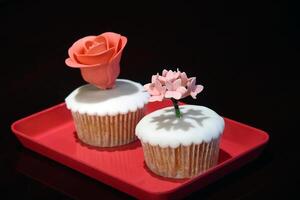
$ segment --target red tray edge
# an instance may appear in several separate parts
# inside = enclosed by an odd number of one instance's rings
[[[159,199],[166,199],[162,196],[167,196],[174,192],[179,191],[186,186],[196,182],[204,176],[212,174],[211,171],[215,171],[225,166],[232,162],[236,162],[245,156],[242,154],[232,159],[225,161],[221,164],[213,168],[202,174],[196,178],[184,183],[178,187],[167,191],[161,192],[154,192],[135,187],[135,186],[129,185],[128,184],[126,189],[125,189],[115,185],[112,181],[106,181],[107,178],[111,180],[111,178],[119,181],[123,183],[123,181],[117,178],[107,174],[99,171],[84,163],[80,163],[81,167],[79,167],[71,162],[77,161],[66,155],[62,156],[56,151],[50,148],[51,154],[45,152],[45,148],[48,152],[49,148],[40,144],[36,144],[35,142],[33,146],[27,144],[28,141],[34,143],[26,138],[23,138],[27,141],[25,142],[21,139],[22,144],[29,149],[55,161],[59,163],[67,166],[74,170],[84,174],[99,181],[130,195],[140,198],[145,198],[145,194],[141,193],[147,193],[148,198]],[[241,167],[257,157],[261,152],[263,144],[253,149],[252,148],[249,152],[245,152],[245,154],[249,154],[251,152],[255,152],[259,150],[256,157],[248,159],[248,161],[241,163],[234,168],[229,169],[231,170],[225,169],[228,171],[221,174],[225,174],[224,175]],[[219,179],[222,177],[219,177],[206,183],[202,183],[195,188],[187,188],[192,192],[200,189],[214,181]],[[96,171],[98,175],[97,177],[93,176],[80,168],[84,167],[82,166],[88,167]],[[128,193],[128,186],[132,189]],[[185,195],[187,193],[182,193],[181,195]],[[23,137],[20,134],[19,137]],[[68,161],[65,160],[67,157]]]
[[[125,183],[124,181],[119,179],[119,178],[101,171],[99,171],[93,167],[89,165],[84,162],[79,162],[80,166],[72,163],[78,163],[77,161],[67,155],[62,155],[54,149],[50,149],[42,144],[38,143],[35,143],[31,140],[27,138],[22,135],[18,135],[18,133],[16,133],[17,136],[23,145],[27,148],[42,155],[70,168],[85,175],[89,177],[97,180],[109,186],[117,189],[132,196],[141,197],[146,197],[144,196],[146,195],[141,193],[146,193],[155,196],[159,194],[154,192],[148,191],[141,188],[136,187],[132,185],[126,184],[126,189],[114,184],[115,181],[118,181],[122,183]],[[95,172],[96,173],[88,173],[82,168],[87,167]],[[26,144],[31,143],[31,146]],[[128,190],[128,188],[129,187],[132,189]],[[93,175],[97,174],[97,176]]]
[[[140,197],[141,195],[136,195],[136,193],[145,192],[154,196],[159,195],[167,195],[183,188],[190,184],[196,182],[204,176],[206,176],[212,172],[221,168],[230,163],[238,160],[248,154],[259,150],[263,148],[267,144],[269,140],[269,135],[264,131],[237,121],[224,117],[224,119],[229,121],[232,123],[240,125],[247,128],[254,129],[255,131],[263,136],[262,142],[257,144],[254,148],[250,149],[231,159],[225,161],[215,167],[208,170],[204,173],[198,176],[197,178],[191,179],[178,187],[167,191],[161,192],[153,192],[149,191],[130,185],[133,190],[135,190],[135,194],[133,193],[129,193],[125,190],[119,187],[116,187],[121,191],[134,196]],[[78,171],[92,178],[89,174],[74,165],[67,163],[61,158],[57,159],[57,156],[49,155],[43,152],[43,150],[39,150],[31,146],[26,144],[27,142],[31,142],[36,146],[37,145],[45,149],[50,150],[54,153],[61,157],[60,153],[41,144],[34,143],[29,136],[26,135],[16,129],[17,124],[34,117],[57,108],[65,106],[64,102],[51,107],[40,111],[20,119],[12,123],[11,129],[19,139],[20,136],[21,142],[24,146],[49,158]],[[107,179],[107,178],[111,177],[117,181],[124,182],[118,178],[99,171],[96,169],[90,166],[85,163],[81,163],[87,167],[91,168],[99,173],[100,173],[101,178],[95,176],[94,178],[108,185],[116,188],[111,181],[103,181],[103,178]],[[73,161],[77,161],[66,155],[62,156]],[[26,142],[25,144],[21,138],[25,138]],[[246,164],[246,162],[239,165],[241,166]],[[248,161],[248,162],[256,158],[256,157]],[[258,154],[259,155],[260,151]]]

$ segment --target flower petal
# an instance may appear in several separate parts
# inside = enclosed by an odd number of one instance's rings
[[[174,78],[176,79],[180,77],[181,72],[180,71],[176,71],[175,73],[174,71]]]
[[[165,85],[163,84],[166,84],[166,78],[162,76],[159,76],[158,79],[161,83],[161,84]]]
[[[190,93],[190,94],[193,99],[196,99],[196,96],[197,94],[193,92]]]
[[[95,37],[94,40],[95,42],[100,43],[105,43],[106,47],[106,49],[109,49],[110,48],[108,39],[105,37],[101,35],[99,35]]]
[[[115,52],[114,53],[113,58],[117,57],[123,50],[127,42],[127,38],[124,36],[122,36],[119,34],[111,32],[107,32],[100,35],[99,34],[99,38],[101,36],[105,38],[107,42],[108,46],[108,48],[112,48],[113,47],[115,48]]]
[[[166,86],[167,90],[171,91],[175,90],[173,88],[173,86],[172,82],[171,82],[167,80],[166,82]]]
[[[172,80],[173,78],[173,72],[174,71],[170,70],[166,73],[166,77],[168,80]]]
[[[152,75],[151,82],[154,83],[155,83],[155,82],[158,78],[158,74],[156,75]]]
[[[198,86],[195,86],[194,90],[192,90],[190,94],[192,97],[192,98],[196,99],[197,94],[198,94],[205,88],[201,85],[196,85]]]
[[[154,86],[155,87],[150,87],[148,91],[150,95],[152,95],[156,96],[161,94],[161,92]]]
[[[75,56],[78,62],[82,64],[88,64],[86,65],[95,64],[101,64],[108,63],[112,57],[115,51],[114,47],[103,52],[96,54],[79,54],[75,53]]]
[[[75,53],[83,53],[85,51],[84,46],[85,42],[89,41],[93,41],[96,36],[87,36],[83,38],[82,38],[77,41],[69,48],[68,53],[69,56],[74,62],[77,61],[75,57]]]
[[[173,90],[177,90],[177,88],[181,87],[181,79],[176,79],[173,83]]]
[[[84,54],[85,53],[93,46],[99,44],[95,41],[93,41],[89,40],[85,42],[83,46],[84,50]]]
[[[85,54],[95,54],[103,52],[107,50],[106,45],[103,41],[102,43],[98,43],[93,45],[94,46],[90,46],[88,50],[87,50]]]
[[[155,81],[155,87],[158,91],[160,94],[163,90],[163,88],[161,82],[157,79]]]
[[[205,88],[201,85],[196,85],[196,87],[194,91],[193,92],[197,93],[197,94],[201,92],[203,92],[201,91]]]
[[[166,78],[167,80],[172,82],[177,79],[179,78],[180,74],[180,72],[178,72],[174,71],[174,72],[171,70],[169,70],[166,74]]]
[[[121,35],[116,33],[111,32],[108,32],[104,33],[100,35],[98,35],[103,37],[107,40],[108,44],[109,49],[110,48],[115,47],[117,49],[119,43],[121,39]]]
[[[150,89],[151,85],[151,83],[146,84],[144,85],[144,89],[148,91]]]
[[[185,72],[182,72],[180,75],[180,77],[182,81],[182,86],[184,86],[184,88],[187,84],[188,80],[188,78]]]
[[[165,98],[173,98],[177,100],[181,99],[182,95],[180,92],[174,91],[166,91],[165,96]]]
[[[162,76],[165,77],[166,77],[166,76],[168,72],[165,68],[162,72]]]
[[[122,44],[121,35],[116,33],[111,32],[107,32],[100,35],[101,36],[105,37],[108,43],[108,47],[111,48],[115,48],[114,56],[115,55],[122,49]]]
[[[184,87],[182,86],[178,88],[177,87],[176,91],[181,93],[183,97],[184,96],[185,96],[188,90]]]
[[[118,51],[116,55],[116,57],[119,53],[120,55],[120,52],[122,52],[127,42],[127,38],[125,36],[121,36],[121,40],[119,44]]]
[[[97,64],[89,65],[78,63],[78,62],[71,59],[72,58],[67,58],[65,61],[66,65],[70,67],[77,68],[84,68],[97,67],[101,65],[102,64]]]
[[[196,84],[196,77],[191,77],[190,79],[189,77],[188,83],[189,87],[193,88]]]

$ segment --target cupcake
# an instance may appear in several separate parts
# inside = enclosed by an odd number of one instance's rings
[[[141,119],[136,128],[136,134],[142,144],[144,155],[145,163],[150,170],[158,175],[171,178],[189,178],[200,174],[217,164],[218,160],[220,139],[224,129],[224,120],[215,112],[207,107],[195,105],[178,105],[178,100],[191,95],[193,98],[204,89],[202,85],[196,85],[196,77],[188,78],[185,73],[178,70],[176,72],[164,70],[161,76],[157,75],[152,76],[152,83],[145,85],[145,88],[151,96],[148,101],[161,101],[166,98],[172,100],[174,107],[169,107],[158,110],[147,115]]]
[[[69,57],[66,61],[67,65],[73,68],[79,68],[82,76],[85,81],[89,83],[74,90],[65,100],[67,108],[71,111],[75,125],[77,136],[81,141],[92,146],[103,147],[110,147],[122,145],[132,142],[136,139],[135,132],[135,127],[138,122],[144,115],[144,107],[148,100],[149,95],[144,89],[142,85],[136,82],[124,79],[117,79],[120,72],[120,64],[121,55],[127,41],[126,37],[120,35],[115,33],[104,33],[97,36],[88,36],[81,39],[74,43],[68,51]]]
[[[110,147],[122,145],[132,142],[136,139],[135,132],[135,126],[144,115],[144,107],[148,100],[148,95],[141,84],[129,80],[121,79],[117,79],[114,88],[107,90],[99,90],[96,86],[89,84],[80,87],[74,90],[65,100],[68,109],[71,110],[78,138],[83,142],[92,146],[105,147]]]

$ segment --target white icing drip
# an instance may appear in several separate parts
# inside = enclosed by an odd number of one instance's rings
[[[141,84],[129,80],[121,79],[116,79],[116,85],[114,88],[106,90],[102,90],[90,84],[84,85],[74,90],[65,100],[68,109],[69,109],[73,112],[79,112],[80,114],[97,115],[101,116],[108,115],[127,114],[129,111],[134,112],[139,108],[143,108],[148,102],[149,94],[146,92]]]
[[[136,129],[136,135],[142,142],[146,143],[150,143],[152,145],[158,145],[161,147],[169,147],[176,148],[181,144],[185,146],[193,144],[199,144],[203,142],[209,142],[213,139],[220,137],[223,132],[225,124],[224,119],[215,112],[208,108],[203,106],[189,105],[183,105],[185,106],[180,106],[180,110],[183,116],[182,118],[176,118],[173,107],[169,107],[162,109],[158,110],[147,115],[137,124]]]

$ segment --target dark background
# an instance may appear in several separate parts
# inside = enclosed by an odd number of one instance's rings
[[[150,77],[164,68],[180,69],[187,72],[189,76],[196,76],[199,83],[205,85],[205,90],[199,95],[197,100],[186,99],[187,103],[204,105],[215,110],[220,114],[227,117],[267,131],[270,136],[270,142],[262,155],[255,161],[188,197],[190,199],[263,199],[277,197],[288,199],[293,195],[298,195],[296,190],[299,185],[299,164],[297,131],[293,129],[294,119],[299,119],[294,103],[298,103],[296,99],[299,89],[297,85],[298,75],[295,68],[299,67],[299,17],[292,12],[298,7],[285,5],[277,1],[241,2],[218,1],[209,3],[202,1],[195,3],[188,2],[156,4],[148,2],[131,3],[127,1],[115,2],[61,1],[16,1],[0,0],[0,49],[1,103],[0,128],[0,191],[2,196],[19,197],[26,199],[54,199],[87,198],[123,199],[132,198],[127,195],[28,150],[22,147],[10,130],[10,125],[13,121],[62,102],[71,91],[84,83],[78,70],[67,67],[64,62],[67,57],[67,51],[74,41],[87,35],[96,35],[110,30],[127,36],[128,40],[121,62],[121,78],[131,79],[144,84],[150,81]],[[27,166],[28,174],[21,172],[15,165],[21,160]]]

